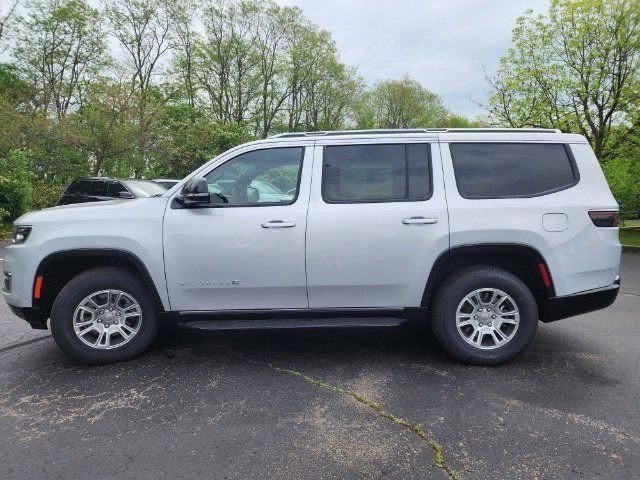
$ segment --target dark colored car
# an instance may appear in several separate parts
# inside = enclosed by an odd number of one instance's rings
[[[140,180],[121,180],[109,178],[98,177],[96,178],[88,178],[75,180],[69,185],[58,201],[58,205],[102,201],[118,199],[129,199],[159,196],[163,194],[167,189],[163,186],[152,181]]]

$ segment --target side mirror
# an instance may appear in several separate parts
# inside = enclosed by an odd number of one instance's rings
[[[126,199],[134,199],[135,197],[131,192],[125,191],[121,191],[117,193],[117,198]]]
[[[188,181],[182,188],[180,195],[174,198],[182,208],[191,208],[200,206],[210,204],[210,195],[207,182],[204,178],[196,178]]]

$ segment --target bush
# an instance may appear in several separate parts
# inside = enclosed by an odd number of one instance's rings
[[[0,177],[0,220],[5,221],[13,221],[28,210],[30,206],[32,198],[32,185],[31,183],[33,175],[30,169],[30,164],[28,152],[21,150],[12,150],[6,158],[0,159],[0,172],[4,172]]]
[[[603,164],[603,170],[613,194],[620,206],[620,217],[623,221],[630,219],[637,218],[640,207],[640,187],[636,170],[635,162],[631,159],[626,157],[617,157]]]

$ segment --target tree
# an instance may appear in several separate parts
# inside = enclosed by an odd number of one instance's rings
[[[82,0],[32,0],[26,4],[29,8],[28,16],[19,18],[19,26],[17,42],[12,54],[16,64],[32,84],[38,93],[34,99],[34,107],[46,114],[53,113],[59,118],[65,117],[72,109],[81,103],[85,87],[97,77],[107,61],[105,54],[105,35],[101,27],[101,17],[99,12]]]
[[[495,79],[489,79],[492,89],[487,108],[495,123],[512,127],[534,126],[559,128],[563,130],[580,132],[590,141],[598,158],[604,160],[610,157],[616,149],[640,124],[640,2],[624,0],[553,0],[547,16],[534,16],[530,10],[519,19],[513,32],[513,46],[501,60]],[[626,124],[625,131],[617,135],[615,141],[611,141],[611,133],[616,124]]]
[[[3,45],[6,39],[7,35],[7,27],[12,17],[15,12],[18,5],[18,0],[14,0],[9,3],[8,8],[0,14],[0,53],[4,51],[7,48]]]
[[[110,23],[112,33],[127,53],[128,65],[128,72],[131,76],[131,90],[137,105],[137,120],[136,151],[134,171],[136,177],[141,176],[147,166],[149,160],[148,155],[152,140],[152,125],[163,103],[167,100],[168,96],[163,94],[154,82],[154,78],[160,73],[161,61],[170,48],[170,35],[173,23],[169,12],[161,0],[109,0],[105,6],[105,11]]]
[[[208,108],[216,121],[246,126],[255,116],[255,102],[258,95],[259,83],[256,70],[259,59],[253,40],[253,30],[259,6],[252,2],[222,2],[214,1],[206,4],[204,10],[204,39],[196,45],[196,76],[208,99]]]
[[[404,76],[401,80],[387,80],[376,83],[371,91],[361,100],[357,117],[361,123],[360,128],[371,127],[387,129],[440,127],[455,126],[466,121],[461,117],[451,114],[443,104],[439,96],[423,87],[420,83],[408,76]]]
[[[186,99],[191,111],[195,111],[197,92],[197,87],[195,75],[195,52],[198,35],[194,28],[192,19],[197,11],[198,2],[194,0],[169,0],[166,5],[172,22],[172,33],[171,44],[174,54],[172,61],[174,74],[178,77],[178,86],[176,90],[179,96]]]
[[[88,153],[91,159],[90,174],[94,176],[105,175],[128,177],[134,174],[130,159],[134,153],[132,146],[136,131],[136,106],[134,98],[127,85],[104,82],[91,85],[85,103],[79,111],[72,117],[73,127],[78,134],[77,139],[78,146]]]

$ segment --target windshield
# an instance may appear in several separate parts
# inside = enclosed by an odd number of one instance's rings
[[[158,184],[150,181],[138,180],[129,180],[125,182],[127,186],[136,197],[146,197],[159,196],[165,193],[168,190],[163,186]]]

